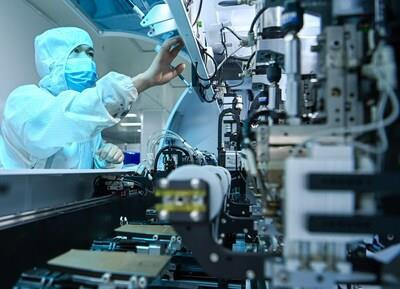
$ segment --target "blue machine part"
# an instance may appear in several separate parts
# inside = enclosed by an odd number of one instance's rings
[[[166,128],[177,133],[187,141],[192,147],[207,151],[212,153],[217,154],[217,138],[219,109],[216,103],[211,104],[203,102],[201,102],[195,90],[188,88],[184,92],[176,104],[171,113],[167,122]]]
[[[105,32],[116,32],[129,33],[147,38],[148,28],[143,28],[140,24],[141,19],[139,15],[133,11],[131,3],[137,6],[146,15],[154,5],[164,3],[164,1],[156,0],[68,0],[77,9],[93,24],[94,24],[98,31]]]
[[[140,152],[127,151],[125,152],[124,153],[124,165],[133,164],[139,164],[140,162]]]

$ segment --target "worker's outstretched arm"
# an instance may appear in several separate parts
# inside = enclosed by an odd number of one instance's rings
[[[178,65],[175,69],[171,68],[171,63],[176,57],[183,46],[181,39],[175,38],[164,43],[160,52],[146,71],[133,78],[117,73],[111,72],[97,81],[96,87],[86,89],[80,93],[72,90],[67,90],[55,96],[43,89],[33,86],[23,86],[14,91],[8,99],[4,116],[3,133],[8,142],[18,150],[22,149],[36,158],[40,159],[49,157],[68,144],[88,141],[105,129],[118,123],[130,109],[132,104],[137,98],[138,93],[157,85],[161,85],[168,82],[184,70],[184,64]]]

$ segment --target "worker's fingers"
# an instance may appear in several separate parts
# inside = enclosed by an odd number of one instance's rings
[[[122,163],[124,160],[124,155],[123,152],[119,158],[117,163]]]
[[[107,160],[112,159],[116,152],[115,148],[119,148],[112,144],[106,144],[100,148],[96,153],[99,156],[100,160],[104,160],[109,161]]]
[[[177,68],[172,68],[167,72],[165,73],[164,77],[164,81],[169,81],[176,77],[178,74],[182,73],[185,68],[185,64],[181,64],[176,67]]]
[[[99,149],[97,153],[100,159],[101,160],[105,160],[108,154],[108,152],[110,148],[111,147],[107,144],[105,145]]]
[[[119,149],[117,146],[113,145],[107,156],[106,160],[111,163],[114,163],[114,158],[117,153],[118,153]]]
[[[123,163],[124,157],[122,150],[117,147],[118,146],[113,145],[107,156],[105,160],[110,163],[117,164]]]
[[[122,162],[123,160],[123,152],[120,150],[118,150],[113,159],[113,162],[116,164],[118,164]]]
[[[117,163],[117,160],[119,156],[120,150],[117,148],[116,150],[115,148],[115,152],[114,150],[112,156],[111,161],[113,163]]]
[[[178,75],[179,74],[180,74],[185,70],[186,66],[184,63],[179,64],[178,67],[177,65],[175,69]]]
[[[179,53],[184,46],[184,44],[182,40],[181,42],[180,42],[175,46],[171,49],[170,53],[171,57],[175,58]]]
[[[177,71],[174,69],[169,70],[171,71],[166,72],[163,78],[163,82],[168,82],[173,79],[178,75]]]
[[[180,44],[181,43],[183,43],[182,39],[179,37],[174,37],[176,38],[172,38],[164,42],[162,46],[161,47],[161,51],[166,52],[170,52],[171,48]]]

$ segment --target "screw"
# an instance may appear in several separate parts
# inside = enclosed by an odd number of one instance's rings
[[[194,179],[191,179],[190,184],[192,188],[197,189],[198,189],[200,184],[200,180],[196,178],[192,178]]]
[[[143,276],[139,278],[139,283],[138,281],[139,288],[146,288],[147,286],[147,281],[146,277],[143,277]]]
[[[136,288],[137,282],[137,278],[136,276],[132,276],[129,280],[130,284],[131,282],[131,288],[133,288],[131,289]]]
[[[248,270],[247,269],[246,274],[247,279],[251,279],[251,280],[255,279],[256,274],[255,273],[253,270]]]
[[[167,210],[161,210],[159,214],[160,221],[161,220],[167,220],[169,216],[169,214]]]
[[[168,187],[169,183],[169,182],[166,178],[162,178],[164,179],[161,179],[159,183],[160,187],[164,189]]]
[[[200,220],[200,215],[198,211],[192,211],[190,214],[190,218],[195,222],[201,221]]]
[[[101,278],[103,281],[104,282],[110,282],[111,278],[111,274],[109,273],[104,273]]]
[[[219,261],[219,257],[218,254],[215,253],[211,253],[209,257],[211,262],[213,263],[217,263]]]

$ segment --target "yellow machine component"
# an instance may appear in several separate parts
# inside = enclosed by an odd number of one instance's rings
[[[189,213],[195,211],[202,213],[206,212],[207,210],[205,199],[207,194],[206,190],[200,189],[170,189],[172,188],[165,189],[159,188],[155,193],[156,196],[162,198],[162,203],[156,205],[156,210],[159,211],[166,210],[164,211],[170,212],[185,213],[185,212]]]

